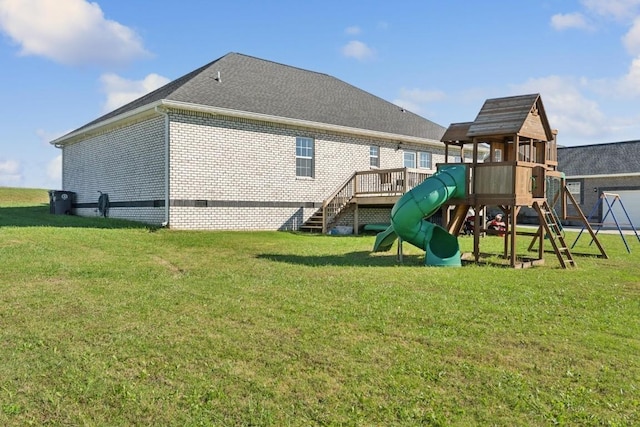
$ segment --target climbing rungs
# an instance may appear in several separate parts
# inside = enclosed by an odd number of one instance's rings
[[[545,230],[550,242],[553,247],[559,262],[563,268],[576,265],[574,260],[561,232],[562,230],[556,219],[556,215],[552,212],[546,201],[541,203],[534,203],[534,206],[538,212],[541,223]]]

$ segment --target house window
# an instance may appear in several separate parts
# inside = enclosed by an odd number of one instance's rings
[[[566,186],[570,194],[575,198],[578,203],[578,204],[582,204],[582,200],[581,193],[582,195],[581,186],[581,182],[579,181],[566,181]]]
[[[502,149],[495,149],[494,152],[494,161],[497,162],[501,162],[502,160]]]
[[[420,152],[418,153],[419,157],[419,160],[418,167],[422,169],[432,169],[432,157],[430,152]]]
[[[379,153],[380,147],[378,146],[370,146],[370,166],[373,167],[377,168],[380,166],[380,162]]]
[[[314,141],[312,138],[300,137],[296,137],[296,177],[314,177]]]
[[[416,152],[406,151],[404,153],[403,162],[403,166],[406,168],[415,168],[416,166]]]

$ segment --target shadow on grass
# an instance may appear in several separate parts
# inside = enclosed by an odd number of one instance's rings
[[[17,207],[0,207],[0,227],[51,227],[74,228],[133,229],[133,228],[148,229],[151,231],[156,231],[157,227],[136,222],[112,218],[94,217],[83,217],[71,215],[55,215],[49,213],[49,204],[44,205]]]
[[[402,264],[398,262],[397,257],[393,255],[384,256],[374,255],[370,252],[366,251],[359,251],[338,255],[306,255],[284,254],[259,254],[256,258],[291,264],[311,266],[385,266],[385,267],[398,265],[413,266],[422,266],[423,257],[416,255],[404,255]]]

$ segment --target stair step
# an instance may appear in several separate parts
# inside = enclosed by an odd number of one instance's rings
[[[323,219],[321,218],[315,218],[311,217],[313,218],[308,219],[305,223],[309,224],[312,223],[322,223],[323,221]]]

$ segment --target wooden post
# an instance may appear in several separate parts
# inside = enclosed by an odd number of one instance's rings
[[[510,214],[511,218],[509,226],[510,230],[507,231],[511,233],[511,266],[514,267],[516,266],[516,219],[519,208],[518,206],[512,206]]]
[[[356,196],[357,194],[359,183],[359,176],[361,176],[357,173],[355,173],[353,181],[353,196]]]
[[[356,202],[354,209],[354,235],[358,235],[359,225],[359,210],[358,205]]]
[[[503,239],[503,259],[509,259],[509,243],[511,227],[510,226],[510,214],[511,210],[509,206],[501,206],[503,213],[504,217],[503,215],[506,230],[505,231]]]
[[[474,217],[474,254],[475,262],[478,262],[480,253],[479,249],[479,245],[481,229],[482,226],[480,222],[480,216],[478,212],[476,210],[476,213]]]
[[[327,207],[326,203],[323,203],[322,212],[322,221],[323,219],[322,228],[322,234],[326,234],[327,232]]]
[[[539,241],[538,252],[538,259],[543,259],[544,255],[544,237],[545,233],[544,228],[541,223],[539,227],[539,233],[538,237]]]

